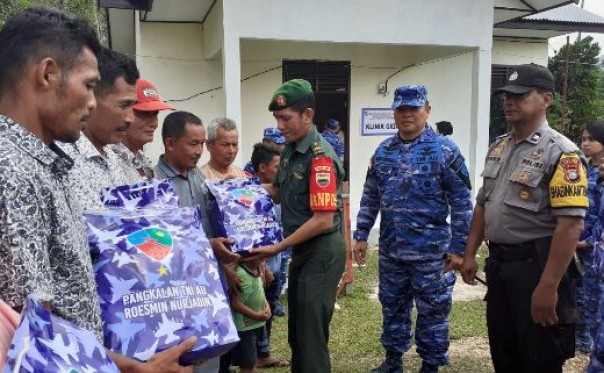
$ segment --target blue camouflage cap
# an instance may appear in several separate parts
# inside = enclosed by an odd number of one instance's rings
[[[397,88],[394,94],[394,100],[392,106],[392,110],[402,106],[421,107],[425,105],[426,101],[428,101],[428,97],[427,87],[420,85],[405,85]]]
[[[340,123],[338,120],[331,118],[329,118],[326,123],[326,126],[331,129],[336,129],[339,125],[340,127]]]
[[[264,129],[264,139],[268,139],[277,144],[281,145],[286,143],[286,140],[283,136],[281,132],[278,128],[270,127],[268,127]]]

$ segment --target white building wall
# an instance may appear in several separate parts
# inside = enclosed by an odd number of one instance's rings
[[[366,43],[443,45],[448,46],[490,46],[492,35],[494,4],[493,0],[457,0],[453,1],[437,0],[359,0],[335,1],[315,0],[295,1],[269,0],[258,1],[240,0],[230,0],[224,3],[224,13],[230,27],[242,38],[274,39]]]
[[[360,112],[363,107],[389,107],[395,87],[404,84],[425,84],[428,88],[433,109],[430,121],[449,120],[456,126],[453,139],[460,147],[472,170],[480,172],[484,149],[476,146],[486,131],[472,131],[473,121],[488,122],[483,112],[472,116],[476,84],[483,86],[485,82],[471,84],[475,77],[476,51],[491,51],[493,1],[456,0],[455,4],[438,0],[382,0],[378,3],[361,0],[350,0],[346,5],[318,0],[308,0],[304,3],[264,0],[262,5],[245,0],[229,0],[226,4],[219,2],[204,25],[184,24],[140,23],[137,38],[137,59],[142,76],[155,82],[163,99],[182,99],[197,93],[224,86],[223,61],[223,46],[236,39],[240,42],[239,52],[230,50],[241,57],[240,65],[230,63],[231,69],[241,69],[226,76],[232,88],[234,77],[245,78],[271,68],[280,66],[283,59],[351,60],[350,142],[351,214],[354,220],[358,210],[366,168],[372,153],[384,137],[361,137],[359,131]],[[281,82],[282,70],[277,69],[241,83],[241,90],[232,102],[241,101],[240,120],[242,128],[241,155],[236,163],[243,165],[249,158],[253,144],[261,139],[263,127],[275,124],[267,105],[273,91]],[[520,43],[514,40],[496,40],[492,47],[492,64],[516,64],[547,58],[547,43]],[[195,113],[206,122],[215,117],[225,115],[227,103],[224,89],[219,89],[187,101],[170,103],[175,107]],[[402,71],[389,81],[390,94],[385,97],[376,93],[377,85],[393,72],[412,63],[419,64]],[[154,160],[163,150],[159,128],[154,143],[148,145],[146,150]],[[160,114],[160,125],[167,112]],[[207,152],[201,162],[207,160]]]
[[[548,62],[548,54],[549,46],[547,40],[539,39],[509,39],[502,38],[493,40],[492,55],[492,63],[496,65],[515,65],[529,63],[534,63],[547,66]]]
[[[428,88],[432,111],[429,121],[450,120],[455,126],[453,138],[467,158],[471,149],[470,138],[471,126],[473,50],[446,48],[427,48],[345,44],[245,41],[242,45],[242,78],[282,65],[281,56],[294,59],[300,58],[324,60],[351,61],[350,125],[347,133],[350,143],[350,173],[351,217],[356,220],[366,171],[370,159],[378,145],[388,137],[384,136],[360,136],[361,109],[368,107],[390,107],[396,86],[408,84],[425,84]],[[241,150],[249,158],[254,143],[261,140],[263,128],[270,125],[274,126],[275,122],[267,107],[273,92],[282,82],[282,71],[277,69],[242,83],[242,105],[244,133]],[[426,59],[423,65],[411,67],[394,76],[389,82],[389,94],[385,97],[377,92],[377,85],[393,72],[410,63],[413,58],[423,54]]]
[[[205,59],[203,44],[204,36],[201,26],[197,24],[147,23],[141,22],[140,27],[140,45],[137,51],[137,63],[142,77],[155,82],[162,100],[180,100],[196,94],[217,88],[213,91],[185,101],[175,102],[168,102],[177,109],[188,111],[200,117],[206,125],[212,118],[225,115],[225,99],[223,87],[223,71],[221,58]],[[161,138],[161,124],[169,111],[161,111],[159,119],[160,125],[155,135],[153,143],[146,145],[145,150],[155,161],[163,151],[163,146]],[[208,156],[206,151],[199,164],[207,162]]]

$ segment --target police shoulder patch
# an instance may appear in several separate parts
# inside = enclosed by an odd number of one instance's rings
[[[585,168],[578,153],[562,153],[559,159],[549,185],[549,195],[551,207],[555,208],[566,207],[588,207],[587,184],[587,180]]]

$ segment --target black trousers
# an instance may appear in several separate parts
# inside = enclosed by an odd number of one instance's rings
[[[229,373],[229,368],[231,365],[238,366],[242,369],[252,369],[255,367],[257,356],[256,345],[257,339],[262,336],[264,327],[261,327],[256,329],[245,331],[238,331],[240,342],[232,349],[227,353],[221,356],[220,357],[220,368],[219,373]]]
[[[490,253],[486,267],[488,290],[486,297],[487,305],[487,323],[490,349],[494,368],[497,373],[562,373],[562,367],[566,359],[574,356],[576,311],[574,288],[574,281],[566,274],[559,285],[558,294],[557,314],[560,320],[556,326],[543,327],[534,323],[531,314],[531,299],[533,291],[538,283],[546,261],[549,245],[549,241],[540,248],[530,246],[501,248],[494,244],[490,244]]]

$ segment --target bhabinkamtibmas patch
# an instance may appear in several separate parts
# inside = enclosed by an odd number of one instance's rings
[[[337,180],[335,174],[334,165],[332,159],[329,157],[324,156],[313,158],[311,165],[310,186],[310,207],[311,211],[337,211]]]
[[[549,187],[550,205],[555,208],[572,207],[588,207],[587,186],[587,177],[579,155],[574,153],[562,154],[557,165],[553,176],[550,182]]]

